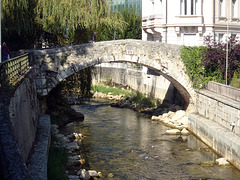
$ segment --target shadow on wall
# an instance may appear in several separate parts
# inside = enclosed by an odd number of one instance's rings
[[[167,92],[166,93],[165,97],[163,101],[163,104],[169,104],[169,105],[173,104],[183,107],[185,107],[185,102],[183,98],[177,89],[171,84],[170,85]],[[174,90],[171,90],[172,89]]]

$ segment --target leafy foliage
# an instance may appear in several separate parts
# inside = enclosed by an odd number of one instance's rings
[[[228,67],[227,71],[228,71],[227,77],[229,83],[232,78],[235,70],[237,70],[240,66],[240,45],[239,45],[237,40],[233,37],[229,38],[228,42],[227,43],[219,42],[214,41],[211,37],[212,36],[207,36],[205,39],[205,44],[206,44],[208,48],[203,52],[202,63],[205,68],[206,77],[207,76],[215,76],[217,81],[219,81],[224,80],[226,71],[226,60],[227,44],[228,46]]]
[[[195,88],[203,88],[208,81],[215,81],[221,83],[225,83],[226,61],[226,50],[227,44],[222,42],[217,42],[213,40],[211,36],[207,36],[204,41],[207,46],[195,47],[188,47],[184,46],[181,52],[181,56],[186,66],[187,73],[192,81]],[[235,38],[229,38],[228,45],[229,49],[228,56],[228,82],[231,82],[234,72],[239,71],[240,63],[240,46]]]
[[[34,10],[37,5],[37,1],[27,0],[20,0],[16,1],[4,0],[5,1],[1,1],[1,15],[2,37],[2,41],[8,42],[6,43],[11,46],[11,50],[16,50],[20,45],[22,49],[23,48],[28,48],[29,46],[33,46],[34,42],[34,41],[39,33],[39,27],[35,20],[36,15],[34,11]]]
[[[181,53],[181,57],[186,67],[187,73],[192,81],[195,88],[200,88],[203,86],[204,82],[204,69],[202,66],[202,55],[203,51],[207,48],[203,47],[190,47],[184,46],[182,49]]]
[[[90,36],[93,31],[99,31],[103,26],[112,31],[114,30],[121,31],[126,24],[122,17],[122,14],[118,12],[112,13],[110,10],[108,5],[105,0],[50,0],[40,0],[36,1],[28,0],[21,0],[15,1],[5,0],[1,1],[2,9],[2,24],[3,40],[9,44],[9,42],[15,42],[11,45],[17,44],[15,49],[24,48],[32,48],[37,42],[42,41],[49,46],[84,43],[88,42]]]
[[[109,29],[103,25],[100,31],[101,35],[101,39],[99,40],[113,40],[114,38],[117,39],[141,39],[142,37],[142,30],[141,28],[142,20],[140,15],[135,14],[135,12],[130,10],[131,9],[123,9],[119,12],[122,16],[125,23],[122,29]],[[114,13],[118,13],[117,11]]]
[[[68,77],[63,81],[61,82],[62,88],[61,88],[63,92],[68,93],[73,93],[69,91],[71,90],[74,90],[79,91],[79,94],[84,97],[88,97],[92,95],[90,93],[92,80],[91,71],[92,67],[88,67],[90,68],[86,68]]]
[[[57,40],[58,41],[54,43],[65,44],[72,44],[73,42],[78,43],[78,40],[76,36],[80,32],[88,31],[86,32],[88,33],[99,29],[103,26],[105,26],[112,30],[112,28],[121,30],[124,24],[124,22],[121,17],[120,13],[111,13],[108,4],[103,0],[51,0],[53,1],[45,0],[40,0],[37,7],[38,22],[41,22],[43,30],[48,33],[56,36]],[[87,37],[89,38],[90,33]],[[87,42],[89,41],[85,40]]]
[[[240,83],[239,72],[235,71],[231,82],[230,85],[234,87],[240,88]]]
[[[134,95],[129,98],[130,101],[136,103],[137,105],[138,106],[142,108],[150,108],[158,106],[156,105],[159,104],[158,101],[151,97],[147,97],[143,94],[137,91]]]

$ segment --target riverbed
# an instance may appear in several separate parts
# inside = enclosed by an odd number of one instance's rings
[[[104,175],[111,173],[115,174],[113,179],[132,180],[166,180],[170,179],[175,180],[181,179],[182,180],[201,180],[205,179],[212,180],[240,180],[240,171],[233,166],[223,167],[216,165],[209,167],[201,166],[201,162],[214,161],[221,157],[216,154],[207,146],[193,135],[184,136],[176,135],[166,135],[165,132],[170,128],[159,122],[151,121],[151,117],[129,109],[124,109],[111,107],[108,101],[92,99],[86,102],[82,105],[76,105],[72,106],[73,109],[84,114],[85,118],[83,122],[77,122],[71,123],[60,130],[65,134],[70,134],[74,132],[83,134],[84,138],[82,142],[90,168],[100,172]]]

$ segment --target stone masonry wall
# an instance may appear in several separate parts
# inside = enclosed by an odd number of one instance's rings
[[[240,169],[240,144],[239,140],[240,134],[240,103],[236,94],[239,92],[238,88],[228,86],[214,82],[208,82],[207,89],[203,89],[198,92],[197,104],[197,109],[198,113],[189,114],[188,118],[189,122],[188,129],[190,130],[212,148],[239,169]],[[231,128],[234,127],[229,125],[233,123],[235,124],[234,129]]]
[[[13,135],[17,143],[19,149],[22,155],[23,161],[26,163],[28,157],[33,143],[35,139],[37,129],[37,125],[40,111],[39,110],[39,102],[37,98],[37,94],[34,79],[34,70],[32,69],[25,77],[15,92],[13,98],[12,96],[10,100],[9,111],[10,122],[12,127]]]
[[[92,79],[93,77],[93,84],[97,84],[97,83],[102,81],[107,83],[111,82],[125,86],[129,87],[134,90],[158,99],[165,102],[165,103],[183,105],[184,102],[181,96],[171,83],[166,79],[162,76],[151,71],[145,67],[139,67],[129,63],[104,63],[94,68]]]
[[[206,118],[214,121],[220,124],[224,127],[230,130],[233,128],[229,125],[232,123],[236,123],[235,124],[234,132],[238,135],[240,135],[240,105],[239,101],[234,100],[211,91],[204,89],[206,90],[200,90],[198,95],[197,106],[198,113]]]

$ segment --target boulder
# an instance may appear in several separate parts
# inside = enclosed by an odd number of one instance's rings
[[[88,170],[90,176],[93,177],[98,177],[99,176],[97,172],[94,170]]]
[[[181,110],[177,111],[176,113],[172,118],[173,121],[175,121],[179,120],[184,116],[186,115],[185,111]]]
[[[78,147],[77,143],[73,142],[69,143],[68,143],[64,145],[67,150],[74,150],[72,151],[77,150],[79,149],[79,145]]]
[[[218,158],[220,159],[216,159],[216,164],[220,166],[230,166],[230,163],[224,158]]]
[[[188,126],[188,117],[187,116],[183,116],[180,120],[180,121],[184,126]]]
[[[75,139],[79,140],[83,138],[82,134],[80,133],[73,133],[73,134],[75,137]]]
[[[156,120],[159,121],[160,119],[160,117],[158,116],[152,116],[151,118],[152,120]]]
[[[100,172],[98,172],[98,176],[101,178],[103,178],[104,177],[102,173]]]
[[[185,128],[183,128],[181,132],[181,135],[189,135],[189,131]]]
[[[84,169],[80,170],[78,173],[80,178],[86,180],[90,179],[91,177],[89,173],[89,172]]]
[[[166,130],[166,134],[169,135],[175,135],[180,134],[181,131],[178,129],[169,129],[171,130]]]
[[[114,174],[113,173],[109,173],[108,176],[108,178],[113,178],[114,176]]]

